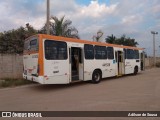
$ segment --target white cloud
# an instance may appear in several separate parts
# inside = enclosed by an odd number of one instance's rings
[[[98,1],[91,1],[91,3],[87,6],[85,6],[81,7],[80,11],[81,15],[89,16],[94,17],[100,17],[108,14],[112,14],[115,10],[117,6],[117,4],[114,4],[110,6],[106,6],[106,4],[99,4]]]
[[[142,19],[142,16],[138,15],[133,15],[129,16],[125,16],[122,20],[123,25],[124,24],[133,25],[138,23],[142,21],[143,17]]]
[[[30,24],[34,23],[33,26],[37,28],[40,28],[40,24],[42,24],[44,23],[36,24],[43,20],[39,19],[42,18],[42,14],[45,13],[41,10],[43,9],[42,6],[41,2],[34,2],[31,0],[2,0],[4,1],[0,1],[0,9],[1,7],[0,13],[1,17],[0,18],[1,27],[0,28],[0,32],[8,30],[17,28],[21,26],[25,26],[25,24],[29,22]]]
[[[153,7],[151,10],[152,12],[153,17],[154,15],[154,18],[158,19],[156,20],[160,20],[160,13],[159,15],[160,11],[160,3],[154,6]],[[160,21],[158,21],[158,22],[159,22]]]
[[[104,38],[108,35],[113,34],[118,37],[125,33],[128,36],[136,39],[140,44],[140,47],[144,45],[144,44],[141,45],[145,41],[149,48],[153,48],[149,46],[153,43],[151,42],[152,37],[149,31],[154,30],[160,32],[160,13],[159,15],[160,9],[160,0],[120,0],[122,1],[116,0],[110,0],[110,4],[106,4],[105,2],[101,2],[101,3],[97,0],[91,1],[88,5],[82,4],[77,4],[76,0],[50,0],[51,2],[50,9],[51,7],[51,15],[57,16],[58,18],[64,15],[66,19],[70,19],[72,21],[72,25],[78,29],[81,39],[85,39],[92,40],[92,36],[96,34],[97,31],[101,29],[104,33]],[[1,25],[0,28],[0,32],[11,29],[16,28],[20,26],[25,26],[25,24],[29,22],[31,25],[37,29],[40,29],[44,24],[46,20],[46,0],[0,0],[0,16],[1,14],[0,21]]]
[[[153,12],[156,13],[160,12],[160,5],[159,4],[153,7]]]

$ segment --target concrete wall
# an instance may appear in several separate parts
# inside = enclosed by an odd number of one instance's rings
[[[147,57],[149,58],[145,58],[145,66],[146,68],[153,67],[153,63],[154,63],[153,57]],[[157,57],[156,60],[156,62],[160,62],[160,57]]]
[[[14,55],[4,54],[0,54],[0,78],[22,78],[23,68],[23,59],[22,55]],[[153,65],[153,58],[151,57],[147,58],[145,58],[145,67],[148,68],[152,67]],[[160,58],[156,58],[156,61],[159,62],[160,62]]]
[[[14,55],[4,54],[0,54],[0,78],[22,78],[23,68],[23,59],[22,55]]]

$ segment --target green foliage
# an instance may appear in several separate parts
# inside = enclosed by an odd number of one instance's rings
[[[5,31],[2,33],[0,33],[0,53],[14,53],[21,54],[23,51],[24,42],[25,38],[26,38],[37,33],[37,32],[33,27],[29,26],[26,27],[28,28],[20,27],[20,28],[7,31]]]
[[[107,38],[105,39],[107,43],[115,44],[116,42],[116,37],[112,34],[111,36],[107,36]]]
[[[107,36],[107,38],[105,39],[107,43],[115,44],[129,46],[133,46],[135,47],[139,44],[135,41],[136,40],[129,37],[126,37],[126,35],[122,35],[120,38],[116,38],[113,34],[111,36]]]
[[[63,17],[59,19],[56,17],[51,17],[51,20],[49,20],[53,22],[50,22],[50,33],[51,35],[60,36],[66,37],[75,38],[79,39],[78,31],[75,27],[71,26],[72,22],[71,20],[67,20],[63,19],[66,17],[64,15]],[[46,33],[46,25],[38,32],[42,33]]]
[[[33,28],[33,27],[28,24],[26,24],[26,27],[19,27],[18,29],[8,30],[10,31],[5,31],[1,33],[0,34],[0,53],[6,54],[7,53],[13,54],[11,53],[22,54],[23,52],[24,40],[28,37],[38,33],[46,33],[46,26],[45,26],[40,30],[38,31]],[[50,31],[51,35],[62,36],[66,37],[75,38],[79,39],[78,30],[74,27],[71,26],[72,22],[73,21],[67,20],[66,19],[65,21],[64,16],[60,19],[59,19],[56,17],[51,17],[51,21],[55,21],[50,23]]]

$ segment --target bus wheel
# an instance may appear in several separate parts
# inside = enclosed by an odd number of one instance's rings
[[[95,70],[92,75],[92,83],[94,83],[95,84],[100,82],[101,80],[101,72],[99,70]]]
[[[138,67],[136,66],[134,69],[134,75],[137,75],[138,71]]]

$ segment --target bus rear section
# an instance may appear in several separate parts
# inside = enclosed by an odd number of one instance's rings
[[[38,42],[39,44],[38,37],[39,36],[35,36],[30,38],[29,38],[25,40],[24,47],[23,62],[23,77],[24,79],[33,81],[37,82],[42,83],[42,81],[40,81],[39,76],[39,67],[38,63],[39,53],[39,47]]]
[[[69,67],[69,63],[68,50],[67,43],[62,41],[53,40],[54,38],[54,36],[51,40],[50,37],[43,35],[37,35],[37,37],[33,36],[25,40],[24,53],[23,58],[24,70],[23,75],[24,79],[33,81],[37,82],[41,84],[66,84],[70,83],[69,78],[70,80]]]

